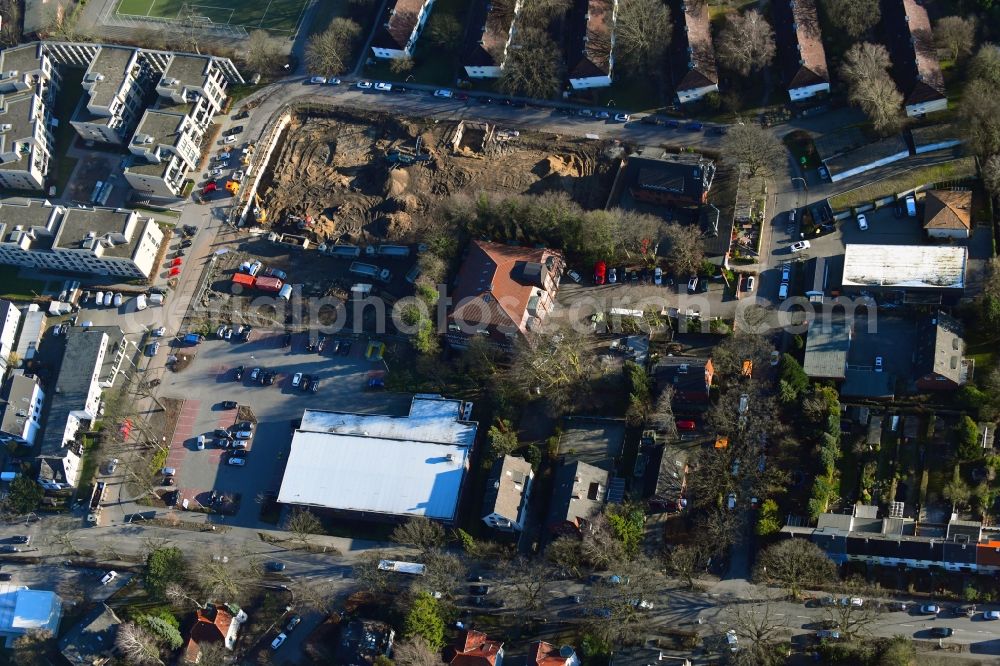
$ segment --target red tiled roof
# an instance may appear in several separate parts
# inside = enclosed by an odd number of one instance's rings
[[[986,565],[993,566],[1000,566],[1000,541],[988,541],[977,543],[976,564],[982,566]]]
[[[455,306],[451,316],[470,325],[480,324],[498,327],[513,327],[525,333],[524,319],[529,303],[539,286],[519,279],[519,267],[527,263],[538,263],[544,267],[550,258],[554,260],[552,273],[558,274],[562,266],[561,254],[554,250],[513,246],[477,240],[472,242],[467,255],[460,270],[453,298]]]
[[[945,87],[937,56],[929,17],[926,8],[915,0],[887,0],[884,4],[884,22],[887,27],[887,45],[891,45],[890,50],[899,84],[905,97],[904,104],[909,105],[944,98]]]
[[[687,44],[679,43],[678,47],[684,50],[684,57],[689,63],[688,70],[675,85],[676,90],[688,90],[718,84],[718,76],[712,39],[708,6],[707,2],[686,2],[680,23],[680,35],[685,36]],[[681,43],[685,40],[676,40]]]
[[[567,658],[560,655],[560,649],[544,641],[539,641],[531,644],[528,654],[528,666],[565,666],[567,662]]]
[[[971,230],[971,211],[972,195],[971,191],[932,190],[927,193],[925,200],[925,228],[954,229]]]
[[[465,634],[464,643],[455,647],[456,654],[449,663],[453,666],[495,666],[497,655],[503,647],[503,642],[488,640],[486,633],[470,630]]]
[[[199,644],[211,642],[224,642],[234,618],[224,606],[216,606],[197,610],[194,624],[191,629],[184,647],[184,659],[191,662],[197,661],[200,651]]]
[[[419,22],[419,13],[426,0],[397,0],[392,6],[393,11],[376,45],[401,50],[405,48],[415,28]]]

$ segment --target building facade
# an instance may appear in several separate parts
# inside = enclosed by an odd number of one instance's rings
[[[412,57],[414,49],[433,6],[435,0],[394,0],[390,5],[388,19],[373,41],[372,50],[375,57],[382,59],[403,59]]]
[[[38,43],[18,46],[0,52],[0,187],[18,190],[44,190],[54,146],[51,109],[58,86],[59,78],[51,60]]]
[[[111,276],[124,279],[138,278],[147,279],[152,275],[165,236],[153,218],[143,218],[134,210],[102,208],[69,208],[39,200],[29,200],[25,203],[0,203],[0,263],[38,269]]]
[[[85,92],[70,122],[83,140],[121,146],[126,145],[141,115],[144,105],[144,98],[148,95],[153,84],[154,72],[145,58],[141,57],[140,50],[127,47],[100,45],[96,56],[89,64],[82,83]]]
[[[11,302],[0,298],[0,378],[5,373],[10,363],[10,357],[14,351],[21,320],[21,311]]]
[[[29,447],[34,445],[41,427],[40,421],[45,394],[35,376],[15,373],[8,377],[3,387],[3,403],[0,407],[0,441],[5,444],[10,442]]]

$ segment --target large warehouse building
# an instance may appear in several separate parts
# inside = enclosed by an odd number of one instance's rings
[[[472,404],[435,395],[414,395],[408,416],[371,415],[305,409],[300,427],[295,431],[278,498],[278,502],[328,509],[359,519],[387,519],[420,516],[447,522],[454,520],[478,425],[468,420]]]

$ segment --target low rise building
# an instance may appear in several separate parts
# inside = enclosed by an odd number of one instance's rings
[[[957,147],[962,143],[960,130],[956,125],[948,123],[911,128],[909,132],[914,146],[914,154],[920,154]]]
[[[615,23],[618,0],[577,0],[573,11],[571,29],[573,38],[567,52],[568,75],[570,86],[575,90],[580,90],[611,86],[614,69]]]
[[[687,506],[687,495],[688,451],[672,442],[668,442],[659,447],[659,461],[652,493],[648,501],[650,508],[656,511],[674,512],[684,510]],[[655,460],[655,451],[645,453]]]
[[[896,135],[874,142],[865,142],[850,149],[831,151],[826,147],[837,139],[826,142],[817,141],[817,148],[832,182],[837,182],[904,159],[910,156],[909,146],[901,135]]]
[[[115,641],[121,621],[110,607],[103,603],[99,603],[75,626],[59,641],[59,649],[64,658],[73,666],[102,666],[110,661],[116,653]]]
[[[30,632],[43,632],[54,636],[58,634],[62,613],[62,599],[52,591],[36,590],[11,582],[0,582],[0,635],[5,641],[5,646],[10,649],[16,639]]]
[[[35,355],[47,327],[47,314],[38,304],[32,303],[22,309],[23,320],[14,353],[21,364],[32,359]]]
[[[51,109],[58,87],[59,77],[52,61],[38,43],[17,46],[0,52],[0,187],[18,190],[41,190],[45,188],[54,146]]]
[[[568,645],[556,646],[544,641],[534,641],[529,647],[528,651],[527,666],[580,666],[581,662],[573,647]]]
[[[376,58],[385,59],[400,59],[411,58],[418,40],[433,6],[435,0],[390,0],[388,9],[389,13],[388,19],[377,33],[371,48]]]
[[[813,379],[828,379],[843,381],[846,377],[847,359],[852,337],[852,327],[843,320],[824,321],[818,318],[810,324],[807,335],[803,366],[805,374]]]
[[[959,321],[946,313],[938,311],[922,325],[920,334],[916,336],[917,346],[914,368],[917,389],[925,391],[946,390],[956,390],[968,381],[970,361],[964,357],[965,347],[962,327]]]
[[[463,58],[463,66],[467,76],[474,79],[481,78],[496,78],[500,76],[515,34],[518,19],[525,0],[514,0],[512,14],[505,12],[504,8],[487,0],[475,0],[469,10],[474,13],[470,21],[471,26],[468,43]]]
[[[5,373],[10,363],[10,357],[14,351],[21,320],[21,312],[12,302],[0,298],[0,378]]]
[[[162,231],[153,218],[143,218],[134,210],[103,208],[80,208],[57,205],[41,200],[29,200],[24,203],[0,202],[0,263],[47,270],[110,276],[122,279],[140,278],[147,279],[152,275],[164,236]]]
[[[674,391],[674,403],[678,405],[691,404],[708,404],[711,386],[714,376],[714,367],[711,358],[679,356],[661,356],[656,361],[651,372],[657,394],[669,387]]]
[[[182,193],[184,181],[190,171],[196,168],[200,159],[200,145],[204,130],[197,125],[192,115],[170,111],[146,110],[129,145],[129,150],[135,157],[124,171],[125,179],[133,189],[159,197],[179,197]]]
[[[929,238],[952,239],[966,239],[970,237],[972,226],[972,193],[970,189],[958,190],[952,190],[934,189],[927,192],[924,198],[924,228]]]
[[[83,140],[121,146],[126,145],[139,119],[144,106],[144,99],[152,89],[155,73],[138,49],[120,46],[100,45],[97,54],[89,64],[82,83],[85,93],[74,113],[71,123]]]
[[[518,532],[524,529],[534,472],[531,465],[522,458],[507,455],[495,462],[488,479],[482,519],[486,525],[499,531]]]
[[[674,33],[671,43],[671,72],[676,98],[681,105],[700,100],[710,93],[717,93],[719,89],[719,79],[711,33],[711,26],[708,3],[679,0],[670,0],[671,14],[674,21]]]
[[[775,0],[772,4],[776,41],[778,49],[778,61],[782,68],[784,83],[791,101],[802,101],[830,91],[830,78],[815,0]]]
[[[543,248],[526,248],[485,241],[475,240],[470,243],[458,275],[453,297],[454,306],[448,316],[447,341],[455,348],[465,348],[472,336],[485,337],[492,344],[504,350],[511,350],[519,339],[530,341],[533,334],[541,330],[547,317],[554,308],[564,261],[560,252]]]
[[[682,206],[706,204],[716,172],[715,162],[697,153],[684,153],[676,154],[663,151],[659,156],[644,150],[644,154],[632,154],[626,160],[631,172],[635,174],[633,183],[630,187],[630,193],[635,200],[655,205]]]
[[[886,38],[886,43],[892,62],[892,75],[904,97],[903,103],[907,116],[918,117],[928,113],[947,109],[947,100],[944,81],[937,55],[935,43],[927,10],[919,0],[882,0],[882,22]]]
[[[199,608],[195,613],[195,618],[183,646],[182,658],[185,663],[197,664],[200,660],[202,645],[216,643],[222,644],[226,650],[230,651],[234,649],[240,626],[248,620],[246,613],[235,604],[211,604],[203,608]]]
[[[608,491],[612,476],[609,471],[576,460],[563,462],[554,473],[553,491],[547,525],[550,530],[556,533],[578,533],[586,529],[589,523],[602,513],[608,501]]]
[[[486,633],[472,630],[467,630],[459,643],[449,648],[447,662],[452,666],[502,666],[504,657],[503,642],[489,639]]]
[[[30,447],[34,446],[37,437],[41,428],[41,416],[45,395],[37,379],[31,375],[15,373],[8,377],[3,386],[0,422],[0,442],[5,444],[12,443]]]
[[[454,521],[478,425],[468,420],[471,404],[434,395],[414,395],[408,416],[371,415],[306,409],[299,427],[294,434],[278,497],[280,503],[316,507],[359,519],[394,520],[418,516],[450,523]]]
[[[902,294],[904,301],[931,305],[941,303],[954,304],[965,292],[968,249],[962,246],[882,245],[848,243],[845,248],[842,288],[843,293],[857,293],[862,291],[877,295]]]

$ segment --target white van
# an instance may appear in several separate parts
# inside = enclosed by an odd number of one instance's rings
[[[137,310],[141,311],[148,307],[147,299],[145,294],[139,294],[135,300]]]
[[[164,303],[164,298],[163,294],[154,293],[149,295],[148,300],[151,305],[160,306]]]

